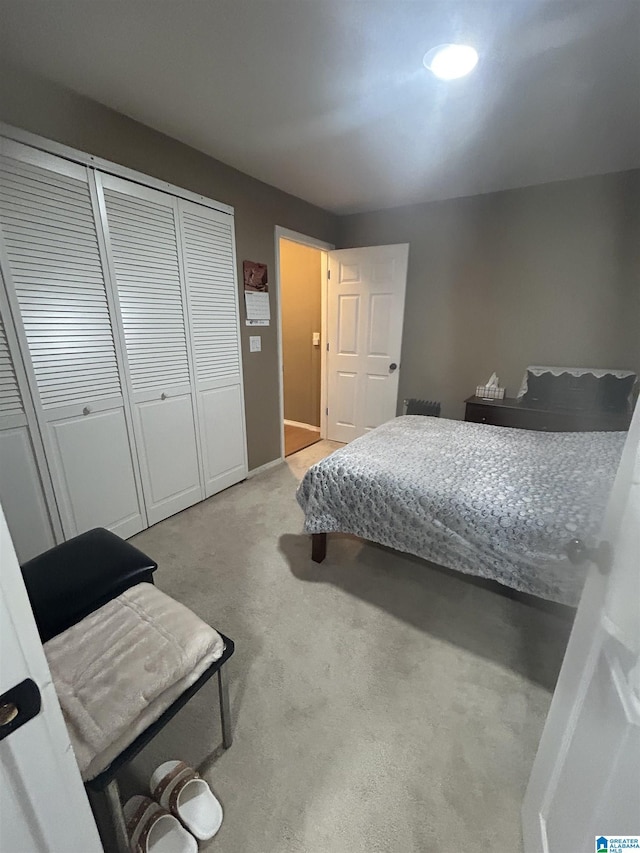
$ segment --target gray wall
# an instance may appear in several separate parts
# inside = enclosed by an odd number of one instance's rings
[[[249,328],[244,325],[244,304],[241,298],[243,357],[248,440],[249,468],[255,468],[280,456],[280,434],[278,392],[277,333],[275,294],[275,225],[280,225],[332,243],[336,242],[337,218],[331,214],[248,176],[172,139],[99,104],[17,69],[0,65],[0,120],[234,206],[240,284],[242,260],[246,259],[266,263],[269,269],[272,321],[270,326],[250,331],[262,335],[262,353],[248,353]]]
[[[640,170],[485,195],[341,217],[340,247],[349,247],[401,242],[410,242],[410,252],[399,395],[399,400],[414,396],[442,400],[444,416],[463,417],[463,400],[495,370],[510,395],[515,396],[527,363],[640,369]]]

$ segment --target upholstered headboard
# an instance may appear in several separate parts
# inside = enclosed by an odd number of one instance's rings
[[[518,396],[527,405],[544,409],[566,409],[576,411],[595,411],[624,412],[630,408],[635,386],[637,381],[637,374],[633,371],[629,370],[594,368],[577,368],[550,366],[531,366],[526,369]]]

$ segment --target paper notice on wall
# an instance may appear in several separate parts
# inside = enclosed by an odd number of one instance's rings
[[[268,278],[268,270],[265,264],[244,260],[243,265],[243,271],[246,317],[246,325],[253,326],[268,326],[270,321],[270,314]]]
[[[270,318],[270,311],[269,296],[268,292],[264,293],[245,290],[245,301],[247,325],[251,321],[262,321],[260,325],[268,325]]]

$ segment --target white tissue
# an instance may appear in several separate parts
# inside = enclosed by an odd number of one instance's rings
[[[485,384],[485,387],[498,387],[499,385],[499,379],[496,373],[494,372]]]

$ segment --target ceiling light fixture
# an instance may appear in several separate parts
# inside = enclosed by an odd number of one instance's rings
[[[477,51],[471,46],[456,44],[443,44],[433,48],[426,53],[423,60],[423,65],[441,80],[453,80],[469,74],[475,67],[478,61]]]

